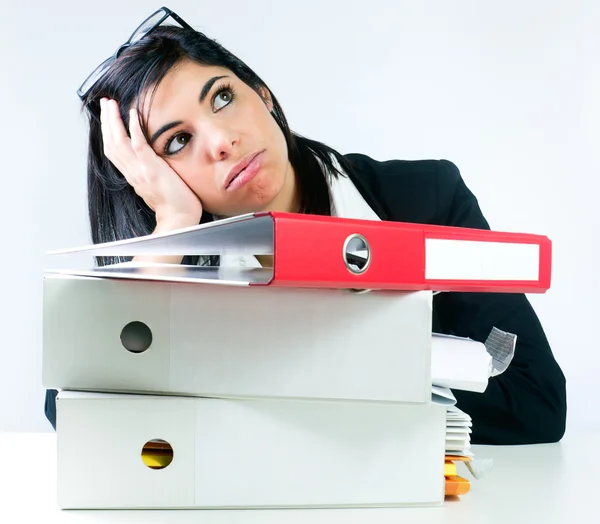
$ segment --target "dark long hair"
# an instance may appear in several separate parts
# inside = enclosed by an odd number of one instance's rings
[[[260,88],[268,88],[258,75],[243,62],[216,42],[198,31],[171,26],[163,26],[155,29],[152,33],[124,51],[117,59],[103,78],[92,88],[83,101],[89,120],[88,177],[88,210],[93,243],[100,243],[151,234],[156,225],[155,214],[135,192],[123,176],[105,156],[100,123],[100,98],[107,97],[118,101],[125,128],[129,128],[129,108],[140,105],[143,96],[153,91],[173,66],[185,60],[190,60],[203,65],[224,67],[233,72],[239,79],[258,92]],[[301,136],[291,131],[283,111],[274,94],[269,89],[273,106],[272,114],[283,134],[287,144],[289,160],[295,172],[301,197],[301,213],[330,215],[330,204],[326,176],[340,176],[334,159],[346,173],[352,168],[342,155],[327,145]],[[218,264],[218,257],[185,256],[181,261],[185,264]],[[97,257],[97,264],[102,265],[128,260],[130,257]],[[210,213],[204,213],[200,223],[212,220]]]

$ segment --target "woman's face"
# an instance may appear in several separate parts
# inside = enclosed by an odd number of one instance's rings
[[[288,158],[287,146],[282,132],[271,114],[271,101],[267,90],[264,99],[227,69],[214,66],[204,66],[187,60],[173,68],[160,83],[151,102],[150,111],[144,110],[150,144],[155,152],[166,161],[199,198],[205,211],[221,216],[230,216],[262,210],[283,211],[296,211],[297,201],[294,173]]]

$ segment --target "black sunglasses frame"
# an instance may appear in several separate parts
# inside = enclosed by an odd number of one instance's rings
[[[141,22],[131,34],[127,41],[120,46],[113,55],[106,59],[91,72],[86,78],[76,92],[82,102],[93,87],[104,75],[109,68],[110,64],[114,62],[124,50],[148,35],[170,17],[174,19],[180,26],[186,29],[191,29],[193,28],[174,12],[166,7],[163,6]],[[144,26],[149,21],[156,17],[161,12],[164,14],[138,38],[132,43],[133,39]],[[95,77],[93,83],[89,80]]]

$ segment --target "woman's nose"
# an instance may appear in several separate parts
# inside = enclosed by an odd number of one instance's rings
[[[213,160],[216,161],[223,160],[229,157],[235,150],[239,142],[239,138],[233,130],[223,126],[218,126],[214,125],[207,129],[206,130],[208,149],[208,153]]]

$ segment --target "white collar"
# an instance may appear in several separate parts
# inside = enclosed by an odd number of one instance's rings
[[[330,194],[331,208],[331,214],[338,217],[347,218],[371,220],[380,220],[380,218],[366,202],[352,181],[335,160],[332,156],[337,168],[343,175],[338,177],[330,176],[327,177]]]
[[[342,169],[333,156],[332,159],[343,176],[338,175],[337,177],[329,174],[326,177],[330,194],[331,210],[331,215],[344,218],[362,219],[369,220],[380,220],[380,218],[366,202],[349,177]],[[249,255],[222,255],[220,259],[220,266],[223,267],[262,267],[255,256]]]

